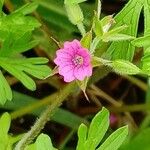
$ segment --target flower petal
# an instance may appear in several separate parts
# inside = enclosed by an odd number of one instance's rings
[[[70,51],[75,54],[77,53],[77,50],[81,48],[81,45],[79,41],[75,39],[76,40],[74,40],[71,42],[65,42],[64,45],[64,49],[68,49]]]
[[[88,57],[90,57],[90,54],[88,50],[84,48],[80,48],[77,50],[77,54],[79,54],[85,58]]]
[[[64,67],[66,65],[73,65],[72,61],[70,59],[62,58],[61,58],[58,57],[54,59],[54,63],[59,66]]]
[[[74,80],[75,80],[75,78],[73,74],[73,71],[72,73],[68,73],[65,77],[64,75],[64,81],[66,82],[70,82]]]
[[[92,67],[90,66],[87,67],[83,66],[79,68],[77,66],[74,70],[74,74],[75,78],[82,81],[82,79],[83,81],[85,77],[90,77],[92,74]]]
[[[72,65],[66,65],[62,67],[60,65],[58,69],[60,75],[66,76],[65,75],[67,76],[68,73],[69,75],[70,71],[72,73],[74,69],[74,66]]]
[[[91,57],[91,56],[88,50],[84,48],[83,48],[78,40],[74,40],[71,42],[65,42],[64,44],[64,48],[60,49],[56,52],[56,58],[54,60],[55,64],[58,66],[59,74],[63,76],[65,82],[70,82],[76,79],[80,80],[84,80],[84,78],[88,76],[88,77],[92,75]],[[83,59],[83,63],[82,64],[78,63],[80,64],[73,63],[75,62],[73,60],[80,55]]]
[[[92,74],[92,66],[90,65],[86,67],[84,67],[84,72],[87,77],[90,77]]]
[[[75,48],[80,48],[81,46],[81,45],[79,41],[75,39],[76,40],[74,40],[70,42],[68,42],[68,41],[64,43],[64,48],[67,48],[71,46]]]
[[[61,50],[57,50],[56,53],[57,57],[60,57],[69,58],[73,56],[74,56],[74,52],[73,54],[70,50],[66,49],[59,49]]]
[[[73,69],[74,66],[68,65],[70,66],[66,66],[62,68],[60,67],[58,68],[59,74],[63,76],[64,78],[65,83],[66,82],[70,82],[74,80],[75,80],[74,73],[73,75],[73,71],[74,67]]]
[[[84,81],[85,75],[83,72],[84,71],[82,67],[78,67],[80,68],[76,67],[74,70],[74,74],[75,78],[82,81],[83,79]]]

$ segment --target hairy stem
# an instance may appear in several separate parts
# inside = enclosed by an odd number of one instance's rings
[[[150,110],[150,104],[135,104],[133,105],[124,105],[120,107],[108,107],[109,110],[113,112],[132,112],[145,111],[143,112],[148,111]]]
[[[26,133],[23,137],[18,143],[15,148],[15,150],[24,150],[26,146],[32,142],[33,140],[40,132],[44,127],[46,123],[46,122],[50,120],[50,118],[55,110],[60,106],[65,99],[74,89],[76,87],[74,83],[72,83],[70,84],[63,89],[63,93],[61,90],[59,93],[58,92],[55,98],[54,97],[53,102],[51,102],[47,108],[42,114],[40,117],[35,123],[29,132]]]

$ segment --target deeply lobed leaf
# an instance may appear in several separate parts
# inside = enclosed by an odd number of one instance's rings
[[[24,86],[31,90],[35,90],[36,88],[35,82],[26,74],[25,73],[25,72],[37,78],[42,79],[46,78],[50,74],[51,70],[48,66],[40,64],[41,63],[37,61],[40,60],[42,63],[46,61],[47,63],[47,59],[37,58],[32,58],[24,60],[21,62],[23,60],[19,59],[19,61],[16,60],[14,61],[9,58],[10,59],[2,58],[2,59],[0,58],[1,59],[0,66],[14,76],[23,83]],[[8,63],[7,60],[10,60]],[[31,61],[34,60],[33,62]]]

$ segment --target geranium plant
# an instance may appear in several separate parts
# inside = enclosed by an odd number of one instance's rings
[[[129,0],[122,10],[117,14],[106,15],[102,12],[103,4],[100,0],[96,0],[95,5],[90,6],[86,0],[72,0],[50,1],[46,0],[40,1],[36,0],[30,1],[0,0],[0,101],[2,112],[7,111],[12,111],[3,113],[0,119],[0,150],[46,150],[67,149],[67,144],[71,137],[77,133],[78,137],[70,149],[85,150],[105,150],[130,149],[139,149],[135,145],[140,138],[144,137],[142,129],[148,128],[150,123],[149,112],[140,114],[146,118],[136,125],[136,119],[128,112],[133,111],[144,111],[150,108],[149,103],[149,99],[150,51],[150,32],[150,0]],[[116,100],[99,88],[99,84],[95,84],[110,73],[115,74],[127,79],[147,93],[146,102],[142,104],[127,105],[123,100],[121,102]],[[28,131],[20,133],[10,134],[12,130],[8,131],[12,120],[23,116],[27,114],[31,114],[39,117]],[[68,136],[60,138],[60,145],[53,140],[53,134],[45,134],[42,130],[50,119],[68,127],[72,130]],[[82,101],[92,108],[93,103],[97,106],[92,109],[95,112],[100,111],[90,120],[91,114],[84,117],[79,116],[66,109],[68,103],[76,107],[79,94],[83,94],[81,105],[75,112],[82,113],[91,110],[82,108]],[[144,28],[142,33],[138,29],[138,24],[140,24],[140,14],[144,14]],[[149,82],[147,84],[129,75],[137,75]],[[121,82],[122,79],[116,83],[112,82],[113,87],[106,86],[110,90]],[[101,102],[98,97],[107,100],[106,103]],[[145,140],[146,146],[145,150],[150,147]],[[51,88],[59,91],[52,93]],[[125,92],[119,99],[126,97]],[[26,94],[26,87],[28,91],[31,94]],[[28,90],[35,91],[35,95]],[[112,123],[116,125],[114,130]],[[137,133],[134,138],[131,136]],[[63,103],[64,107],[60,108]],[[123,89],[119,85],[119,89]],[[18,92],[14,91],[16,88]],[[38,88],[36,89],[36,83]],[[66,103],[64,101],[68,99]]]

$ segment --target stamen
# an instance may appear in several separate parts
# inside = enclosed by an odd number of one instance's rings
[[[74,59],[72,60],[75,65],[82,65],[83,63],[83,57],[82,56],[76,55]]]

